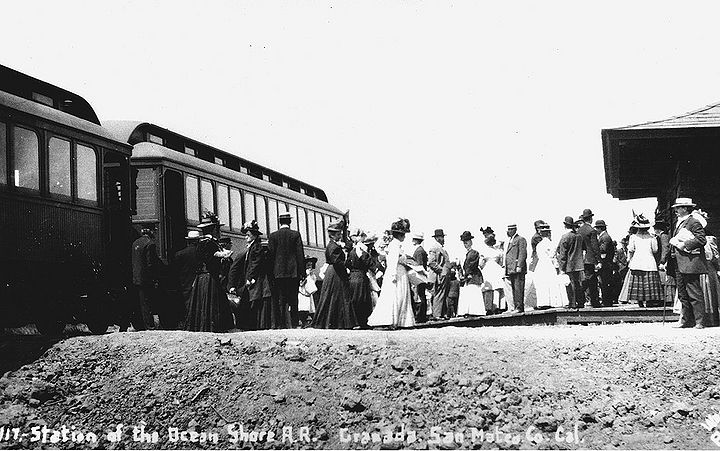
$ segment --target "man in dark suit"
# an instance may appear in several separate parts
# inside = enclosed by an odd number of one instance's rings
[[[412,234],[412,241],[415,249],[413,253],[413,260],[427,271],[428,255],[422,245],[424,238],[424,234],[420,232]],[[421,283],[416,286],[416,295],[419,301],[416,307],[415,316],[417,322],[427,322],[427,309],[426,284]]]
[[[507,227],[507,235],[509,239],[506,245],[504,262],[505,264],[505,273],[510,282],[512,290],[514,303],[514,309],[511,313],[517,313],[524,312],[524,299],[525,279],[527,271],[527,240],[517,234],[517,227],[514,223]]]
[[[571,288],[569,292],[569,296],[570,308],[583,308],[585,303],[585,297],[582,285],[582,276],[584,269],[583,240],[577,231],[578,225],[571,216],[566,216],[564,220],[564,225],[567,231],[561,238],[557,248],[557,256],[560,272],[568,276]]]
[[[268,236],[268,244],[269,260],[272,265],[276,296],[278,296],[281,308],[286,309],[290,306],[291,323],[293,328],[299,327],[298,298],[299,283],[305,274],[304,246],[299,232],[290,229],[291,217],[290,213],[283,213],[278,216],[279,230],[272,233]]]
[[[582,236],[585,250],[584,263],[585,279],[583,283],[584,286],[586,299],[590,300],[592,307],[601,307],[600,300],[599,300],[597,271],[600,259],[600,255],[598,239],[598,233],[592,226],[593,214],[590,209],[584,209],[580,219],[582,223],[578,229],[578,233]]]
[[[192,230],[186,237],[186,247],[176,253],[171,264],[171,270],[176,282],[183,304],[177,309],[183,312],[178,312],[179,318],[185,319],[192,289],[192,285],[196,275],[198,264],[197,246],[202,235],[197,231]]]
[[[155,225],[151,224],[141,226],[141,236],[133,242],[131,254],[132,258],[133,282],[134,288],[141,314],[141,324],[139,320],[137,325],[133,325],[136,330],[155,329],[155,322],[153,314],[153,304],[156,300],[156,295],[158,278],[161,262],[157,254],[153,231]]]
[[[669,241],[672,246],[671,254],[676,263],[676,279],[679,299],[682,305],[680,322],[674,327],[685,328],[694,327],[699,329],[704,328],[704,313],[705,307],[704,298],[699,275],[707,273],[707,265],[704,247],[707,241],[705,231],[701,223],[690,214],[696,206],[690,198],[677,198],[673,208],[678,219],[673,236]]]
[[[599,280],[602,293],[602,305],[605,307],[611,307],[615,300],[612,288],[613,266],[613,260],[615,255],[616,249],[615,243],[607,232],[607,227],[605,221],[600,219],[595,222],[595,228],[598,234],[599,252],[599,262],[600,266],[599,273]]]

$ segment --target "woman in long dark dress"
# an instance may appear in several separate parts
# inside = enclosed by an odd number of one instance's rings
[[[198,265],[189,300],[188,310],[185,322],[185,330],[192,331],[224,332],[233,327],[233,321],[230,306],[225,291],[220,284],[221,259],[227,255],[228,251],[222,249],[218,241],[220,224],[216,215],[206,212],[203,217],[202,221],[198,226],[205,235],[200,241],[197,248]]]
[[[248,246],[246,257],[246,283],[251,309],[251,314],[254,319],[256,329],[271,329],[290,328],[291,324],[289,310],[283,311],[280,306],[279,301],[272,293],[269,278],[267,250],[261,244],[261,234],[257,222],[253,220],[245,225],[242,230],[246,235]]]
[[[346,257],[343,247],[337,242],[342,242],[342,227],[341,223],[330,224],[327,229],[330,240],[325,251],[325,258],[328,265],[323,282],[315,317],[312,326],[316,328],[327,329],[353,329],[359,325],[351,301],[349,289],[349,276],[345,265]]]
[[[353,243],[353,248],[348,254],[346,261],[346,266],[350,272],[349,277],[349,286],[351,303],[355,311],[357,320],[361,327],[367,327],[367,320],[371,313],[373,308],[372,303],[370,281],[367,274],[373,263],[367,246],[362,242],[366,235],[362,231],[358,229],[351,236]]]

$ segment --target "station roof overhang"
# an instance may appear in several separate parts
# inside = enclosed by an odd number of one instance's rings
[[[681,151],[704,139],[720,142],[720,102],[689,113],[663,120],[617,128],[605,129],[601,131],[607,192],[620,200],[655,197],[667,182],[668,171],[673,161],[685,154]]]

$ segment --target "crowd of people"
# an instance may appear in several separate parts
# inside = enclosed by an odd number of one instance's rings
[[[196,231],[188,232],[186,249],[177,253],[170,267],[182,300],[175,303],[183,308],[163,309],[160,323],[193,331],[216,331],[308,327],[328,329],[359,329],[373,327],[412,327],[417,323],[454,317],[523,312],[530,309],[602,307],[632,303],[642,307],[669,306],[681,314],[678,328],[717,326],[720,293],[718,249],[715,238],[706,231],[707,217],[689,198],[678,198],[673,207],[678,220],[671,237],[669,221],[657,216],[653,225],[642,215],[636,215],[620,245],[608,235],[606,223],[586,208],[578,218],[567,216],[564,220],[564,235],[555,243],[549,223],[538,219],[534,224],[536,232],[529,242],[517,233],[516,224],[507,225],[506,238],[500,240],[490,226],[478,229],[483,238],[476,239],[470,230],[458,236],[465,249],[465,258],[452,260],[445,248],[446,235],[442,229],[436,229],[428,245],[422,233],[412,233],[408,219],[397,219],[381,237],[348,227],[343,219],[326,227],[329,239],[325,252],[325,264],[318,268],[316,258],[306,256],[300,234],[291,228],[291,217],[287,212],[278,216],[279,229],[268,236],[266,246],[262,244],[263,233],[254,220],[243,226],[247,247],[239,256],[231,250],[230,239],[220,237],[218,217],[207,211]],[[155,327],[150,303],[154,267],[158,265],[151,230],[143,230],[143,234],[133,245],[133,280],[141,317],[141,329]],[[163,314],[178,321],[162,321]]]

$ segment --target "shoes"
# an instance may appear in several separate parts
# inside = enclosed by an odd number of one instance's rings
[[[685,328],[690,328],[694,326],[687,325],[679,322],[671,326],[673,328],[678,328],[676,329]],[[705,326],[700,325],[702,329]]]
[[[693,327],[696,329],[703,329],[706,327],[702,324],[697,324]]]

